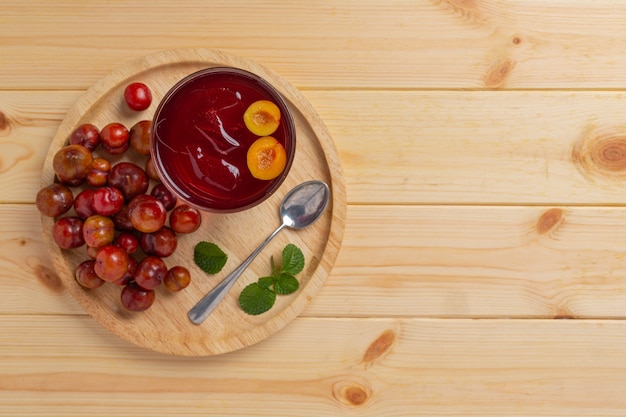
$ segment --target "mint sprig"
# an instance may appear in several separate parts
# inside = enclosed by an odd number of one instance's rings
[[[305,260],[302,252],[296,245],[292,244],[288,244],[284,249],[282,253],[282,263],[281,267],[282,269],[280,272],[286,273],[292,275],[296,275],[301,272],[304,268]]]
[[[301,250],[293,244],[289,244],[283,249],[282,256],[282,262],[280,267],[276,267],[273,257],[270,258],[271,271],[271,275],[259,278],[256,282],[250,284],[243,289],[239,297],[239,303],[242,310],[251,315],[258,315],[270,310],[274,304],[276,299],[276,295],[285,295],[290,294],[298,290],[299,286],[299,282],[295,276],[303,270],[305,263],[304,256]]]
[[[269,310],[275,302],[276,297],[276,293],[270,289],[262,286],[257,282],[246,286],[239,296],[239,301],[240,305],[245,312],[251,315],[259,315]]]
[[[198,267],[208,274],[215,274],[221,271],[225,264],[228,257],[216,244],[204,241],[200,241],[194,248],[194,261]]]

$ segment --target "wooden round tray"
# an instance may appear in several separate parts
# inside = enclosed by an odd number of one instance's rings
[[[95,290],[85,290],[76,283],[74,273],[76,266],[87,258],[86,249],[60,250],[51,237],[53,219],[42,216],[43,233],[55,268],[70,293],[90,315],[113,333],[137,345],[156,351],[175,355],[198,356],[221,354],[254,344],[277,332],[297,316],[322,286],[334,263],[340,248],[345,225],[346,195],[340,160],[331,137],[316,111],[299,91],[278,75],[249,60],[218,51],[194,49],[163,51],[128,63],[95,84],[78,100],[65,117],[51,143],[42,172],[42,185],[54,182],[52,159],[57,150],[66,144],[70,133],[81,123],[92,123],[101,128],[110,122],[119,121],[129,128],[139,120],[151,118],[161,98],[178,80],[191,73],[207,67],[226,66],[242,68],[263,77],[281,93],[292,110],[297,132],[296,156],[291,171],[280,189],[260,206],[241,213],[227,214],[204,214],[201,229],[189,235],[179,235],[179,243],[175,254],[165,259],[169,267],[179,264],[188,267],[192,274],[192,284],[180,293],[169,293],[162,287],[158,288],[154,305],[144,313],[127,312],[120,303],[120,287],[109,283]],[[311,227],[301,230],[285,230],[273,240],[249,267],[215,311],[200,325],[192,324],[187,317],[188,310],[203,296],[244,260],[259,243],[280,224],[279,205],[284,195],[297,184],[310,179],[324,180],[331,188],[332,200],[326,213]],[[272,310],[258,316],[246,315],[238,305],[239,292],[248,284],[270,274],[270,257],[280,260],[282,249],[287,243],[294,243],[302,249],[306,262],[305,270],[299,274],[300,288],[295,294],[278,297]],[[194,265],[192,248],[201,240],[214,242],[228,254],[228,262],[219,274],[209,276]],[[134,112],[127,109],[123,97],[124,86],[135,81],[145,82],[153,91],[153,104],[144,112]],[[132,150],[123,154],[122,159],[140,162]],[[113,164],[120,159],[108,157]]]

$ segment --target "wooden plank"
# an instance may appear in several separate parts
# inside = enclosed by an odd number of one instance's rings
[[[41,185],[41,177],[44,160],[48,152],[48,147],[62,120],[72,104],[82,92],[44,92],[18,91],[4,91],[0,96],[0,202],[34,202],[34,198]]]
[[[331,276],[304,314],[326,316],[343,315],[356,317],[373,316],[461,317],[623,317],[626,313],[626,245],[623,238],[626,228],[626,212],[620,208],[569,207],[404,206],[350,206],[348,212],[348,221],[342,249]]]
[[[0,307],[0,314],[58,313],[63,314],[85,314],[83,310],[64,288],[62,282],[54,269],[44,241],[40,217],[34,205],[18,205],[0,204],[0,264],[1,276],[0,285],[3,301]]]
[[[623,93],[601,92],[468,92],[461,95],[454,92],[352,91],[305,91],[306,95],[327,125],[340,154],[347,186],[349,204],[456,204],[621,205],[626,203],[626,124],[623,116],[626,97]],[[48,146],[59,124],[80,92],[15,92],[3,92],[0,98],[0,111],[4,116],[4,128],[0,128],[0,202],[32,202],[40,184],[41,169]]]
[[[624,192],[626,181],[626,126],[623,115],[626,96],[621,93],[593,92],[453,92],[306,92],[328,125],[337,143],[346,175],[349,203],[454,204],[624,204],[626,200]]]
[[[67,416],[153,415],[254,416],[407,416],[618,416],[626,414],[626,400],[621,392],[626,380],[626,321],[535,320],[334,319],[298,319],[273,337],[251,347],[221,356],[195,359],[166,356],[132,347],[116,338],[111,337],[89,318],[53,316],[0,316],[0,416],[62,415]]]
[[[250,0],[205,2],[201,0],[182,1],[173,10],[168,2],[155,2],[148,7],[134,8],[135,3],[127,0],[110,3],[67,1],[62,4],[36,1],[9,0],[3,2],[3,17],[0,21],[0,88],[56,89],[85,88],[115,68],[120,62],[163,49],[186,47],[222,49],[261,62],[302,88],[624,88],[626,81],[623,41],[625,35],[626,1],[618,0],[554,2],[520,0],[510,1],[503,8],[498,0],[467,1],[437,0],[421,2],[362,0],[356,8],[352,2],[338,1],[295,3],[285,0],[265,1],[261,4]],[[193,18],[188,18],[188,10],[193,10]]]
[[[328,279],[302,315],[309,317],[361,317],[365,316],[440,317],[546,317],[551,318],[626,317],[626,212],[625,208],[566,207],[409,206],[349,206],[342,249]],[[51,268],[41,234],[41,227],[34,205],[0,205],[0,263],[4,279],[0,281],[0,314],[84,314],[62,288],[58,277]]]

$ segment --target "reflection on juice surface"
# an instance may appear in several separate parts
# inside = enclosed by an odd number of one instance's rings
[[[215,68],[194,74],[185,79],[168,93],[157,110],[153,124],[152,151],[158,171],[165,184],[186,201],[201,208],[212,210],[234,211],[246,207],[275,189],[282,182],[283,176],[271,181],[264,181],[253,178],[247,167],[246,156],[248,148],[259,137],[248,130],[243,119],[243,114],[250,104],[261,99],[270,100],[279,106],[282,115],[279,127],[272,135],[285,147],[287,154],[293,156],[295,144],[295,134],[293,123],[283,100],[263,81],[244,71],[227,68]]]

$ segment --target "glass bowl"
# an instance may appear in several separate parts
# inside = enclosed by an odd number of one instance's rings
[[[280,186],[291,168],[296,146],[296,133],[293,118],[288,106],[279,92],[263,78],[242,69],[227,67],[214,67],[198,71],[183,78],[168,91],[157,107],[153,120],[150,142],[152,159],[160,179],[179,199],[201,210],[212,212],[237,212],[256,206],[272,195]],[[276,128],[276,107],[279,112],[278,123]],[[248,109],[247,120],[243,117]]]

